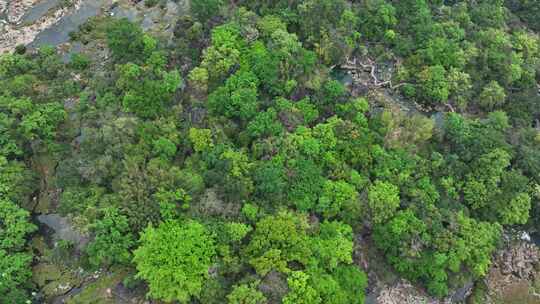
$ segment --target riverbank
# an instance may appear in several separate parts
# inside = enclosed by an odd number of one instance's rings
[[[32,5],[37,2],[34,0],[22,1],[20,5],[13,9],[10,3],[5,10],[4,15],[4,19],[0,19],[0,54],[11,51],[18,45],[26,45],[32,42],[38,34],[54,25],[66,16],[78,11],[84,0],[74,0],[71,6],[67,7],[56,7],[56,9],[48,9],[47,13],[33,22],[26,24],[22,22],[23,16],[31,11]]]

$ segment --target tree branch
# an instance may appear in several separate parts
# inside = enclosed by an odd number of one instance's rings
[[[389,86],[390,89],[394,90],[408,83],[400,83],[396,85],[393,85],[391,80],[382,81],[377,78],[376,72],[377,68],[373,61],[369,58],[367,59],[367,63],[363,63],[357,60],[356,56],[354,59],[347,58],[345,63],[340,66],[343,69],[351,71],[353,74],[353,79],[358,82],[368,87],[371,84],[360,81],[360,79],[354,77],[354,73],[358,74],[361,72],[369,72],[370,75],[373,81],[372,85],[376,87],[380,87]]]

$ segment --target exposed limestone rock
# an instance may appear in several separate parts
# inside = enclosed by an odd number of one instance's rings
[[[0,0],[0,14],[4,13],[6,9],[7,5],[7,0]]]
[[[21,19],[27,10],[33,5],[39,1],[37,0],[19,0],[15,1],[10,1],[7,5],[7,21],[10,23],[14,24],[20,22]],[[2,4],[0,4],[0,7],[2,7]]]
[[[494,263],[484,281],[487,291],[485,303],[498,303],[502,301],[504,303],[540,303],[540,294],[536,293],[530,284],[539,278],[539,274],[536,268],[540,265],[540,257],[537,246],[531,243],[521,241],[500,252],[495,256]]]
[[[534,267],[539,261],[538,247],[530,243],[521,242],[521,243],[498,254],[495,260],[501,273],[504,275],[513,275],[519,278],[526,279],[532,278],[535,273]]]
[[[377,303],[382,304],[416,304],[420,303],[431,304],[448,304],[452,303],[451,299],[439,300],[428,296],[417,288],[411,284],[407,281],[402,279],[394,285],[386,288],[381,291],[377,299]]]

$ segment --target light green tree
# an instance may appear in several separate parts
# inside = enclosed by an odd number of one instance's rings
[[[168,301],[179,301],[183,303],[188,303],[192,297],[199,298],[215,253],[214,241],[206,227],[195,221],[166,221],[155,228],[151,226],[147,227],[141,235],[140,246],[134,252],[134,260],[138,272],[136,276],[147,281],[149,286],[149,295],[153,298]]]
[[[383,181],[377,180],[374,184],[369,187],[368,196],[368,204],[370,208],[372,214],[372,218],[374,223],[381,223],[391,218],[399,207],[400,203],[399,192],[399,188],[393,184]]]
[[[484,109],[489,110],[502,106],[505,102],[506,98],[506,94],[504,89],[495,81],[491,81],[483,88],[481,93],[479,97],[479,103]]]
[[[257,286],[256,282],[251,284],[245,284],[235,285],[231,293],[227,295],[227,299],[229,304],[266,304],[267,300],[263,293],[257,290]]]
[[[309,285],[309,275],[301,271],[293,271],[290,275],[287,281],[289,289],[289,293],[283,298],[283,304],[317,304],[322,303],[320,296],[317,291],[313,287]]]

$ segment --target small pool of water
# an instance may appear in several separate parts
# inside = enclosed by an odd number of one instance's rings
[[[348,86],[352,85],[353,80],[351,75],[348,72],[348,71],[339,67],[336,67],[331,71],[330,76],[333,78],[339,81],[346,86]]]
[[[374,294],[367,294],[365,297],[365,302],[363,303],[368,304],[378,304],[377,300],[377,296]]]
[[[530,235],[531,242],[540,247],[540,232],[532,232],[528,235]]]

